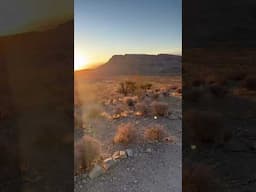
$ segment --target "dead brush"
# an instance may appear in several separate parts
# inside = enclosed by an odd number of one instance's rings
[[[140,102],[135,105],[136,111],[140,113],[142,115],[147,115],[149,113],[149,109],[148,105],[145,101],[141,101],[143,102]]]
[[[117,91],[125,96],[127,96],[129,94],[133,94],[136,90],[137,89],[136,82],[130,81],[126,81],[124,82],[120,82],[119,86]]]
[[[214,173],[212,169],[207,165],[196,163],[197,164],[189,165],[184,165],[183,167],[182,180],[182,186],[183,192],[215,192],[219,192],[223,191],[219,180],[216,179],[217,177]]]
[[[147,141],[152,142],[159,142],[164,141],[164,139],[168,137],[168,135],[164,128],[163,127],[159,125],[156,125],[150,128],[145,129],[144,133],[144,137]]]
[[[138,99],[135,97],[124,97],[124,99],[123,99],[125,104],[129,106],[130,107],[136,106],[134,105],[136,104]]]
[[[254,77],[248,77],[241,83],[242,87],[246,87],[245,88],[252,91],[256,91],[256,78]]]
[[[214,112],[206,111],[189,110],[184,112],[184,131],[186,134],[188,138],[184,140],[188,141],[193,144],[214,144],[221,145],[223,144],[230,139],[232,135],[231,131],[224,127],[223,117],[218,113]]]
[[[182,94],[182,88],[177,88],[175,91],[177,92],[175,93]]]
[[[164,102],[157,101],[153,101],[151,104],[151,107],[153,115],[160,116],[168,116],[168,104]]]
[[[75,155],[74,162],[75,174],[79,174],[86,170],[90,169],[93,163],[94,162],[100,159],[101,153],[101,145],[99,141],[92,137],[88,136],[84,136],[75,143],[74,148],[74,157]]]
[[[125,123],[127,124],[122,124],[118,126],[116,133],[114,137],[113,142],[117,144],[117,143],[122,144],[126,144],[126,145],[134,141],[136,136],[134,127],[133,126],[131,123]]]

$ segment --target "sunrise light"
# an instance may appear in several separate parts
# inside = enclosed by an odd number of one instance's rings
[[[76,54],[75,52],[74,70],[80,70],[88,68],[88,58],[84,55],[80,54]]]

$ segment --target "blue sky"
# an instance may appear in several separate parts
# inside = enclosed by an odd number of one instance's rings
[[[182,6],[181,0],[75,0],[75,54],[84,55],[90,63],[104,62],[115,54],[138,53],[154,54],[161,53],[181,53],[182,20],[181,16]]]

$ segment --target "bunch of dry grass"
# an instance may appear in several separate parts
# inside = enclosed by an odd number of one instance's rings
[[[157,101],[153,101],[155,102],[152,102],[151,106],[153,115],[160,116],[167,116],[168,114],[168,104],[164,102]]]
[[[152,142],[159,142],[164,140],[168,135],[164,128],[163,127],[159,125],[155,125],[154,127],[148,128],[144,131],[144,137],[147,141]]]
[[[179,95],[180,94],[182,93],[182,88],[177,88],[176,91]]]
[[[184,131],[188,137],[186,140],[192,143],[197,144],[218,144],[218,145],[222,144],[231,138],[232,135],[230,130],[226,129],[224,125],[223,119],[221,115],[215,112],[208,111],[204,111],[188,110],[190,111],[185,111],[184,116]]]
[[[74,148],[74,157],[75,155],[74,163],[75,173],[78,174],[91,168],[93,162],[99,159],[100,159],[101,151],[101,145],[99,141],[92,137],[88,136],[85,136],[75,143]]]
[[[186,90],[183,92],[183,96],[184,100],[188,102],[192,102],[194,103],[199,102],[202,97],[203,97],[204,93],[202,90],[202,89],[195,87],[196,88],[191,88]]]
[[[118,92],[124,95],[125,96],[129,95],[127,94],[132,94],[136,91],[137,87],[136,82],[130,81],[126,81],[124,82],[120,82],[118,90]]]
[[[126,96],[128,97],[124,97],[124,99],[123,99],[125,103],[126,104],[130,107],[136,106],[135,105],[138,99],[137,97],[130,97]]]
[[[115,135],[113,140],[114,142],[115,143],[128,144],[135,140],[136,134],[135,135],[135,130],[132,124],[130,123],[125,123],[127,124],[122,124],[118,127]]]
[[[223,190],[221,186],[219,181],[215,178],[217,178],[213,172],[213,171],[209,166],[202,164],[195,164],[193,165],[189,165],[191,166],[186,165],[183,167],[182,180],[182,186],[183,192],[215,192],[219,192]]]
[[[209,87],[211,94],[217,97],[223,97],[227,95],[228,91],[226,87],[220,85],[216,85],[216,84],[214,85],[210,85]]]
[[[146,102],[142,101],[144,102],[141,102],[137,103],[135,107],[136,108],[136,112],[137,111],[143,115],[144,115],[148,114],[149,110],[148,108],[149,108]]]
[[[254,77],[247,77],[242,84],[242,86],[249,90],[251,90],[255,91],[256,89],[256,78]]]

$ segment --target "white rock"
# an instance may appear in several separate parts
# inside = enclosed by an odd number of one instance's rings
[[[127,155],[125,151],[120,151],[120,158],[122,159],[127,158]]]
[[[126,154],[127,152],[128,157],[133,157],[134,156],[133,151],[132,149],[126,149]]]
[[[151,148],[147,148],[146,151],[147,153],[151,153],[152,151],[152,149]]]
[[[101,166],[97,165],[95,165],[95,166],[91,171],[89,174],[89,176],[92,180],[93,179],[103,174],[104,172],[103,168]]]
[[[104,162],[104,168],[107,170],[115,165],[117,161],[111,158],[107,158],[109,159],[105,159]]]

